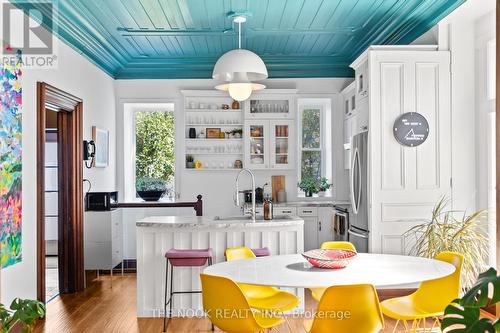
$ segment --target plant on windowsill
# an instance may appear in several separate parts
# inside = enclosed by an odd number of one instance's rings
[[[161,179],[149,177],[142,177],[137,180],[136,187],[137,193],[143,200],[148,201],[158,201],[165,193],[167,189],[167,186],[165,181]]]
[[[308,197],[312,197],[314,193],[318,193],[319,189],[318,181],[312,178],[303,178],[299,184],[298,182],[298,187],[303,191],[305,192],[305,196]]]
[[[492,333],[500,331],[500,319],[497,318],[494,322],[488,318],[481,318],[480,313],[480,309],[492,306],[500,302],[500,277],[494,268],[491,268],[480,274],[477,281],[465,295],[461,298],[453,300],[446,308],[444,312],[444,317],[441,323],[441,328],[443,332],[452,333],[475,332],[490,332]]]
[[[186,155],[186,168],[191,169],[193,169],[195,167],[194,158],[192,155]]]
[[[3,304],[0,304],[0,333],[21,332],[32,332],[36,320],[45,316],[45,305],[37,300],[21,299],[17,298],[13,300],[8,310]]]
[[[325,177],[321,177],[319,181],[319,189],[318,196],[321,197],[325,197],[326,191],[330,189],[330,187],[334,184],[329,183],[328,179]]]
[[[410,249],[410,254],[429,258],[433,258],[439,253],[445,251],[453,251],[462,254],[464,257],[462,280],[461,286],[464,292],[471,288],[480,272],[485,269],[488,258],[488,239],[484,232],[485,228],[485,224],[483,218],[486,210],[480,210],[468,216],[463,212],[445,210],[448,200],[443,196],[434,207],[431,220],[422,224],[415,226],[407,231],[404,235],[405,238],[409,237],[409,243],[413,244]]]

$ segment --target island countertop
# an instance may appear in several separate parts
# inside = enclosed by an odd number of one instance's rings
[[[273,227],[297,225],[301,225],[305,222],[302,218],[291,216],[278,217],[272,220],[255,219],[257,220],[255,222],[248,218],[242,217],[226,217],[218,219],[214,217],[182,216],[154,216],[141,219],[136,224],[137,227],[154,227],[177,228],[218,228],[239,227],[252,228]]]
[[[297,217],[280,216],[270,221],[258,219],[254,222],[247,217],[240,216],[216,218],[212,217],[180,216],[158,216],[139,219],[136,223],[137,273],[137,317],[158,317],[163,309],[164,304],[166,263],[165,254],[169,249],[212,249],[212,263],[222,262],[226,260],[225,253],[226,249],[243,246],[251,248],[268,248],[272,255],[280,255],[302,253],[304,249],[304,219]],[[175,288],[179,290],[201,290],[199,274],[203,271],[204,265],[199,267],[181,267],[175,268]],[[188,313],[199,313],[185,311],[203,311],[201,295],[189,294],[176,295],[173,305],[173,317]],[[286,289],[296,294],[299,298],[303,300],[303,289]]]

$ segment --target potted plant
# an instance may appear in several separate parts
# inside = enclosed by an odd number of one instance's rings
[[[237,128],[239,129],[235,129],[231,131],[232,136],[235,138],[241,138],[243,132],[241,128]]]
[[[150,177],[142,177],[137,180],[136,189],[138,194],[143,200],[148,201],[157,201],[165,194],[167,187],[165,181],[161,179]]]
[[[36,300],[22,299],[17,298],[12,301],[9,310],[2,304],[0,304],[0,333],[19,332],[32,332],[36,320],[45,316],[46,309],[44,304]]]
[[[433,258],[439,253],[443,251],[453,251],[462,254],[464,257],[462,280],[461,284],[464,291],[468,290],[474,283],[477,277],[485,268],[488,257],[488,239],[484,231],[484,223],[481,218],[486,211],[480,210],[468,216],[464,212],[450,211],[445,210],[447,203],[446,197],[442,197],[435,206],[432,212],[431,220],[412,228],[405,233],[404,238],[409,237],[409,243],[413,244],[410,249],[410,254],[429,258]]]
[[[498,318],[494,321],[488,318],[481,318],[479,309],[492,306],[500,302],[500,278],[494,268],[490,268],[489,270],[480,274],[477,281],[463,297],[458,299],[453,300],[451,304],[447,306],[444,312],[444,317],[441,323],[441,328],[444,332],[451,333],[474,332],[490,332],[492,333],[500,331],[500,319]]]
[[[186,168],[191,169],[195,167],[194,158],[192,155],[186,155]]]
[[[298,187],[305,192],[306,197],[312,197],[314,193],[318,193],[319,189],[318,183],[315,179],[311,178],[303,178],[299,184],[298,182]]]
[[[324,197],[327,190],[329,190],[332,185],[328,180],[326,177],[321,177],[319,181],[319,189],[318,196],[320,197]]]

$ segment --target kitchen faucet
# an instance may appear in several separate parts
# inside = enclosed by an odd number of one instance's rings
[[[251,191],[252,197],[252,204],[251,213],[252,219],[255,223],[256,217],[256,196],[255,177],[253,173],[249,169],[243,168],[238,174],[236,178],[236,198],[235,202],[236,206],[240,206],[240,200],[239,181],[240,175],[244,172],[246,172],[251,176],[252,192]],[[248,213],[244,209],[244,214]]]

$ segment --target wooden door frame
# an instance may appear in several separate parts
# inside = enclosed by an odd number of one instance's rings
[[[45,200],[45,156],[46,126],[46,106],[48,102],[61,110],[58,114],[58,140],[62,143],[58,145],[59,183],[59,216],[65,216],[68,223],[58,223],[58,235],[59,279],[60,293],[69,293],[84,290],[83,229],[83,153],[82,149],[83,131],[83,105],[82,100],[61,90],[42,82],[37,82],[37,89],[37,242],[37,299],[45,302]]]
[[[500,219],[498,214],[500,205],[500,134],[500,44],[497,39],[500,35],[500,0],[496,0],[496,5],[496,74],[496,149],[496,219],[496,252],[497,270],[500,270]],[[500,316],[500,302],[496,308],[496,313],[497,317]]]

